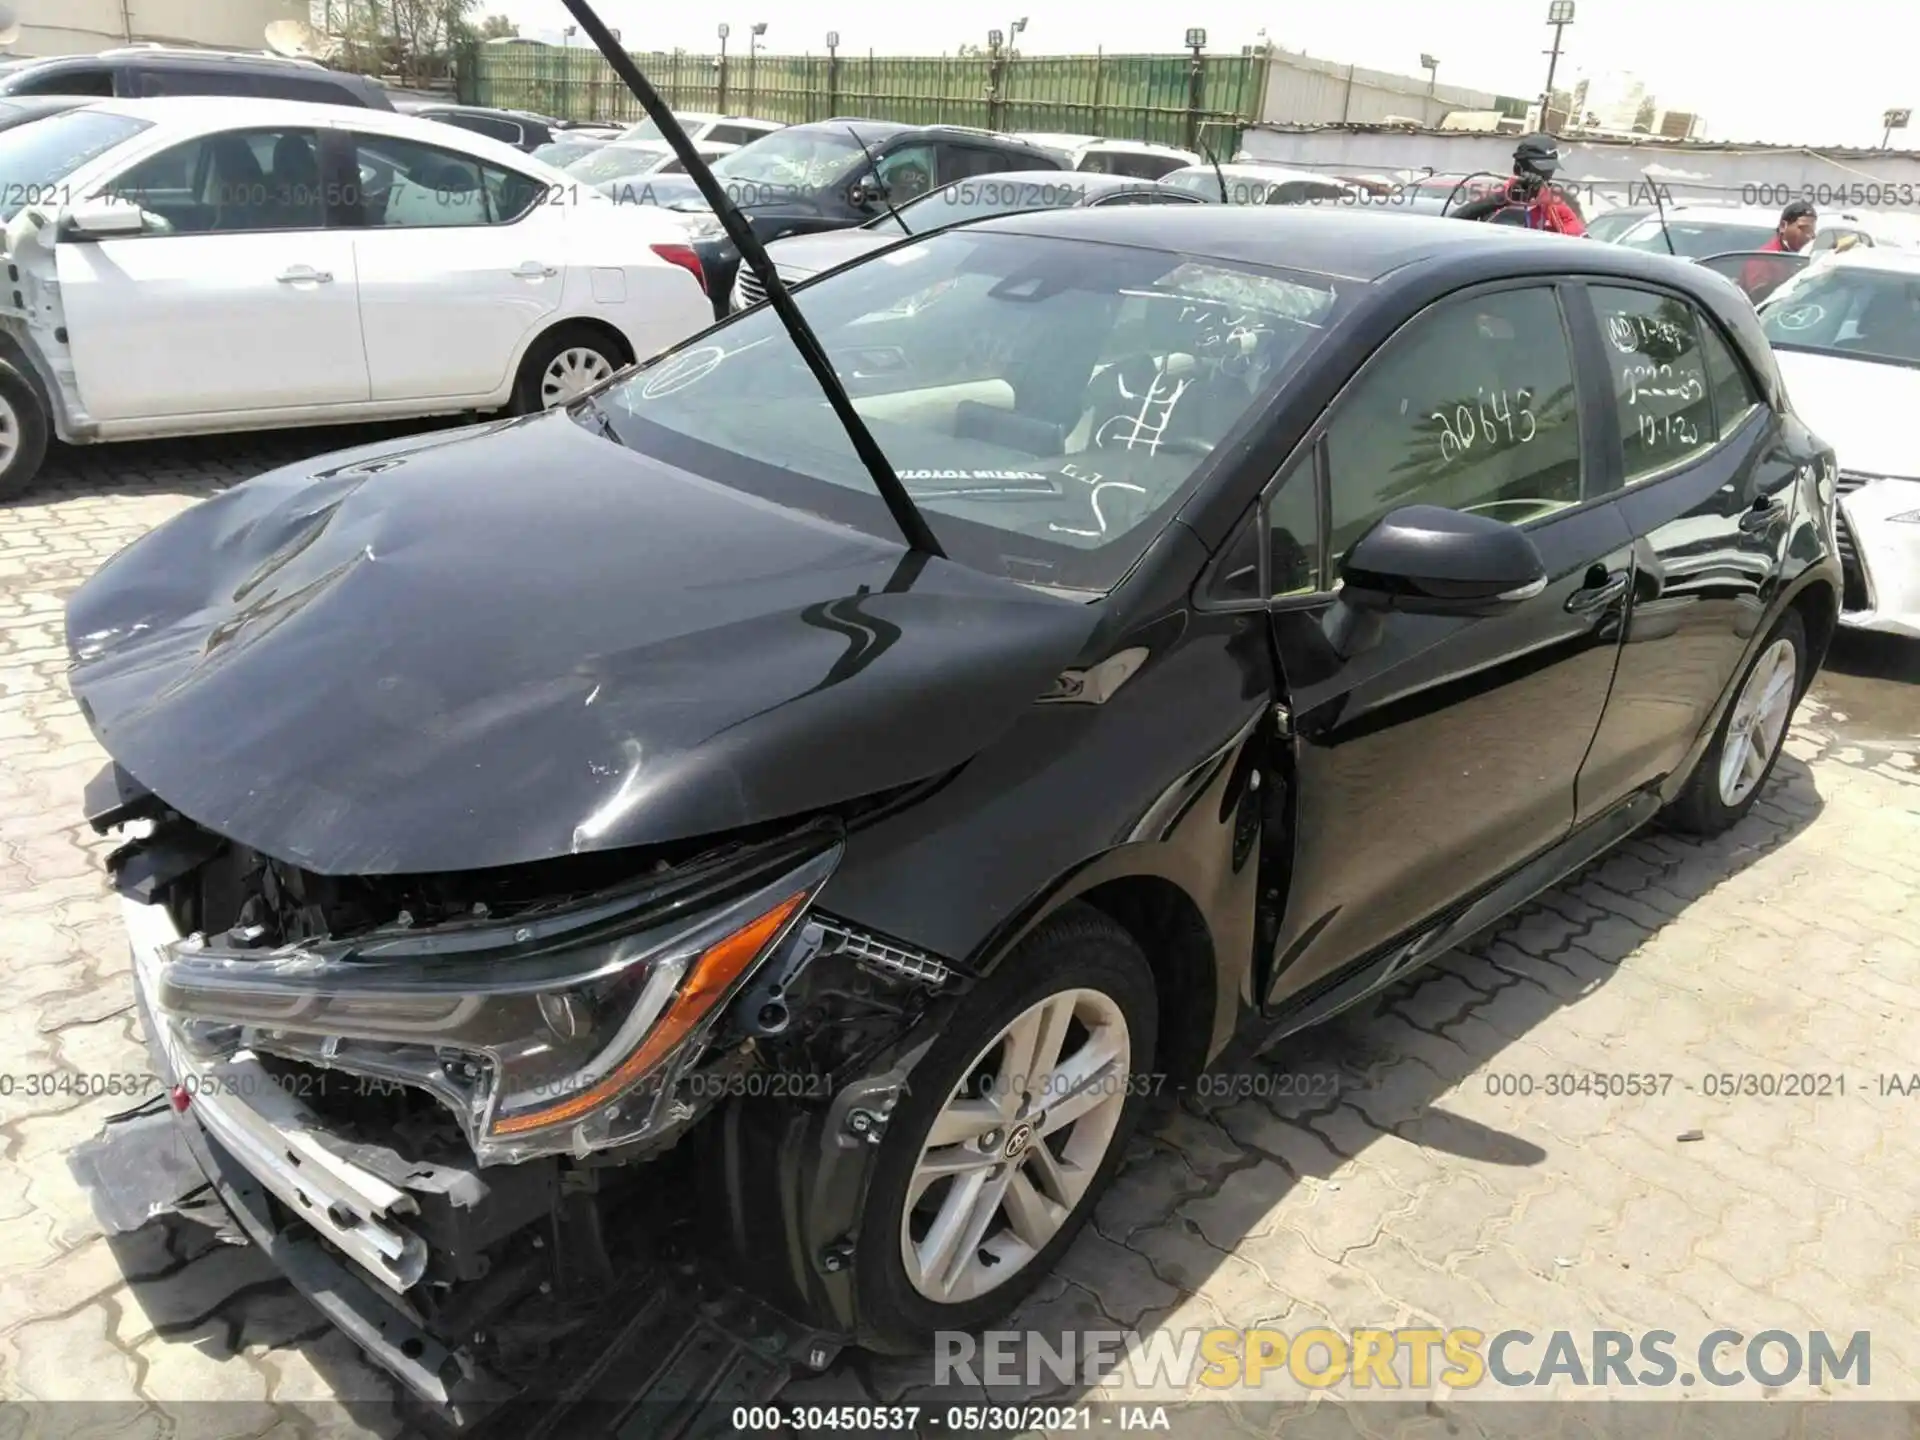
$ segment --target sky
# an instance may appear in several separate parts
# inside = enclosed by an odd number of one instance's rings
[[[965,5],[860,3],[856,0],[720,0],[714,5],[662,5],[659,0],[598,0],[596,9],[632,49],[713,50],[717,22],[729,21],[738,50],[752,22],[767,22],[766,52],[823,53],[826,32],[839,31],[842,53],[940,54],[1026,16],[1025,53],[1176,52],[1189,25],[1206,28],[1211,50],[1233,54],[1262,35],[1277,46],[1340,62],[1416,75],[1423,50],[1439,58],[1438,81],[1509,95],[1535,97],[1544,85],[1552,29],[1545,23],[1547,0],[1476,0],[1470,5],[1442,6],[1431,0],[1349,0],[1343,5],[1256,4],[1251,0],[1192,0],[1177,6],[1113,4],[1110,0],[1006,0],[1008,14]],[[1752,0],[1577,0],[1576,19],[1566,30],[1556,89],[1581,77],[1628,70],[1643,79],[1661,107],[1700,112],[1710,139],[1867,146],[1880,144],[1882,111],[1904,107],[1920,111],[1920,72],[1908,41],[1916,16],[1913,0],[1855,0],[1837,9]],[[505,14],[527,35],[554,40],[570,19],[560,0],[482,0],[481,12]],[[1920,127],[1907,132],[1907,145],[1920,150]]]

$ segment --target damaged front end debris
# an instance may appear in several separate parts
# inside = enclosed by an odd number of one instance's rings
[[[169,1210],[225,1225],[227,1212],[317,1304],[445,1418],[464,1421],[556,1373],[556,1358],[636,1320],[621,1307],[686,1239],[690,1157],[669,1154],[697,1118],[745,1093],[825,1103],[856,1083],[956,976],[946,963],[870,936],[812,907],[844,850],[844,825],[837,816],[709,845],[441,876],[338,878],[309,873],[202,830],[110,765],[88,793],[92,823],[132,835],[109,859],[133,943],[138,1003],[177,1118],[151,1105],[118,1118],[72,1161],[106,1228],[125,1231]],[[755,1333],[795,1364],[836,1353],[842,1340],[798,1324],[761,1321]],[[724,1285],[708,1275],[679,1285],[716,1316],[753,1304]]]

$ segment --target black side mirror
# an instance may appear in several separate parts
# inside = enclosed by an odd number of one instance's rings
[[[1341,598],[1346,605],[1361,611],[1462,615],[1490,612],[1540,594],[1548,583],[1545,565],[1531,539],[1517,527],[1485,516],[1418,504],[1395,510],[1383,518],[1350,549],[1341,567]]]

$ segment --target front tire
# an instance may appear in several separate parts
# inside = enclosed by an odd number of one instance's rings
[[[1789,609],[1779,620],[1749,664],[1710,745],[1667,814],[1673,828],[1703,837],[1718,835],[1739,822],[1752,809],[1778,761],[1794,711],[1808,681],[1806,629],[1797,610]]]
[[[908,1092],[886,1128],[856,1250],[856,1273],[867,1343],[900,1353],[927,1349],[937,1331],[978,1329],[1011,1310],[1047,1273],[1073,1240],[1118,1168],[1147,1098],[1158,1027],[1154,979],[1143,953],[1124,929],[1093,908],[1074,904],[1041,924],[956,1011],[912,1075]]]
[[[48,446],[49,416],[30,380],[11,366],[0,361],[0,500],[10,499],[24,492],[38,475]]]

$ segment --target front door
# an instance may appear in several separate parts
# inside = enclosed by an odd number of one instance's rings
[[[545,184],[460,152],[393,136],[352,135],[361,186],[360,225],[353,233],[372,397],[376,402],[491,397],[509,383],[518,355],[561,304],[567,279],[564,200],[549,207]]]
[[[1554,286],[1539,284],[1481,290],[1436,304],[1401,329],[1332,406],[1318,441],[1278,482],[1267,507],[1275,650],[1286,688],[1296,787],[1289,899],[1265,977],[1268,1002],[1279,1002],[1403,937],[1566,837],[1574,824],[1576,777],[1607,703],[1631,565],[1630,532],[1606,490],[1611,472],[1592,462],[1595,407],[1578,388],[1568,318]],[[1373,634],[1342,634],[1351,612],[1329,593],[1343,554],[1386,513],[1408,504],[1428,504],[1505,519],[1528,532],[1550,577],[1541,593],[1478,616],[1384,615]]]
[[[1781,418],[1760,401],[1758,389],[1710,318],[1678,296],[1629,286],[1588,286],[1609,377],[1610,403],[1602,409],[1622,461],[1620,508],[1637,538],[1633,601],[1611,702],[1580,780],[1579,816],[1589,818],[1628,792],[1672,773],[1718,714],[1717,700],[1733,678],[1766,615],[1772,581],[1782,569],[1795,473],[1810,458],[1793,455]]]
[[[143,234],[92,241],[62,240],[55,249],[62,300],[82,403],[95,421],[114,421],[350,404],[368,397],[351,238],[327,225],[314,131],[264,127],[197,138],[143,160],[106,187],[143,208],[149,225]]]

